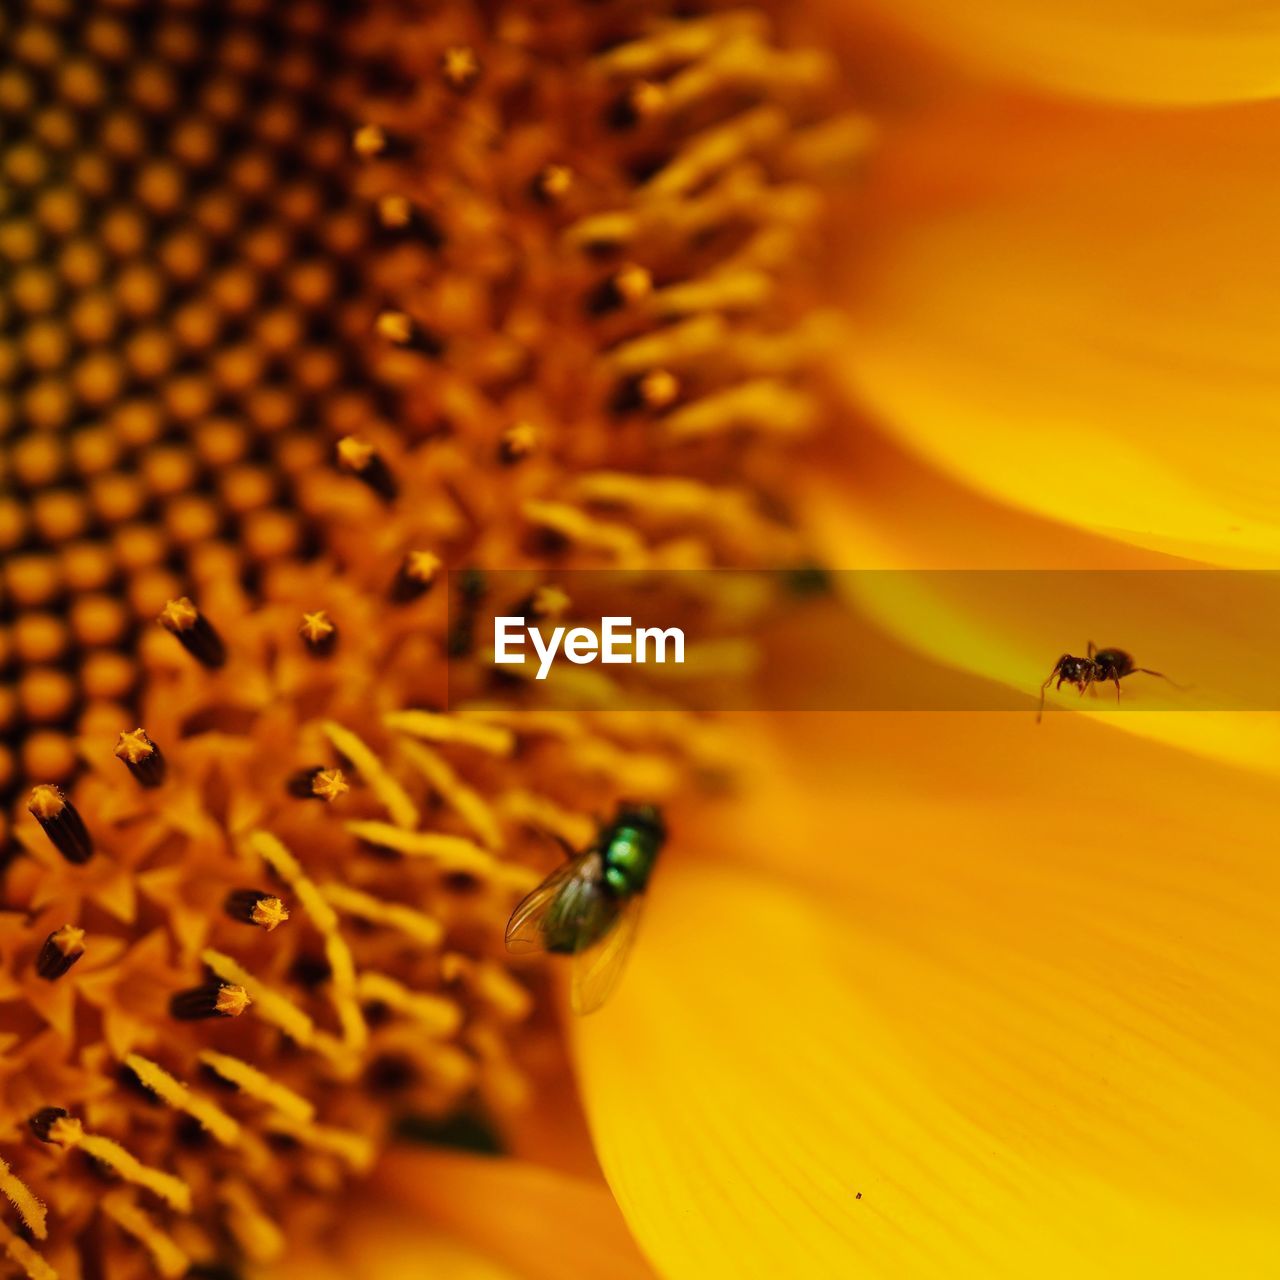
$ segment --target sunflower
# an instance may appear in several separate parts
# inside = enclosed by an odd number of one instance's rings
[[[1275,873],[1262,845],[1269,723],[1208,717],[979,715],[743,716],[439,709],[447,659],[468,661],[489,568],[697,568],[824,561],[859,568],[1260,565],[1273,555],[1263,465],[1240,455],[1262,437],[1264,152],[1271,76],[1261,19],[1113,14],[1105,48],[1079,6],[743,7],[615,3],[103,6],[32,0],[9,23],[0,108],[21,127],[4,153],[12,383],[0,505],[13,750],[3,761],[17,804],[0,937],[5,1039],[0,1067],[0,1245],[19,1275],[460,1275],[1269,1275],[1274,1269]],[[661,800],[673,831],[625,984],[598,1015],[566,1018],[556,970],[510,964],[500,942],[511,904],[620,797]],[[933,658],[930,680],[1035,688],[1045,665],[996,605],[928,593],[868,604],[904,665]],[[563,591],[519,609],[572,608]]]

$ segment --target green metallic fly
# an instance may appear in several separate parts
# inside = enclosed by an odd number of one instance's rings
[[[594,844],[554,871],[515,908],[505,932],[507,949],[516,954],[538,951],[573,955],[572,1007],[577,1014],[588,1014],[601,1006],[616,985],[635,934],[646,887],[666,838],[665,824],[656,806],[622,804],[613,820],[603,826]]]

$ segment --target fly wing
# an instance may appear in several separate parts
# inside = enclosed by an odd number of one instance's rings
[[[590,851],[561,865],[551,873],[517,905],[510,918],[505,933],[505,941],[508,951],[515,954],[526,954],[547,949],[543,923],[548,910],[569,881],[585,873],[590,859],[597,855]]]
[[[644,900],[643,895],[636,893],[621,906],[616,920],[604,935],[591,944],[578,949],[574,954],[571,999],[573,1011],[580,1015],[591,1013],[602,1005],[614,989],[622,972],[635,937]]]

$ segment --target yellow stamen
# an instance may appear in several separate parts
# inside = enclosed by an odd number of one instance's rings
[[[533,1000],[531,993],[504,968],[489,961],[475,961],[461,953],[452,952],[441,955],[441,976],[447,983],[460,979],[466,981],[473,994],[505,1021],[516,1022],[524,1020],[532,1012]]]
[[[624,793],[660,796],[668,795],[678,786],[679,771],[669,758],[660,755],[624,750],[611,743],[598,739],[585,739],[570,746],[569,752],[573,766],[589,774],[598,774],[612,779]]]
[[[585,473],[572,484],[570,492],[584,501],[639,510],[656,517],[721,524],[737,529],[751,519],[751,500],[742,490],[718,488],[700,481],[677,477],[661,477],[609,471]]]
[[[509,756],[514,749],[515,735],[508,730],[466,719],[423,710],[408,710],[386,714],[382,721],[387,728],[430,742],[467,745],[497,756]]]
[[[361,997],[367,1001],[376,1001],[412,1020],[430,1034],[445,1037],[453,1035],[462,1024],[462,1012],[456,1003],[446,997],[412,990],[384,974],[366,970],[359,977],[359,990]]]
[[[235,1120],[210,1101],[191,1093],[190,1089],[153,1062],[134,1052],[124,1058],[124,1063],[134,1074],[145,1088],[154,1093],[170,1106],[193,1117],[208,1133],[225,1146],[235,1146],[240,1140],[240,1126]]]
[[[530,522],[552,530],[582,547],[611,555],[620,566],[636,568],[642,567],[647,559],[647,551],[642,540],[635,530],[624,525],[603,521],[565,503],[542,500],[530,500],[523,505],[522,512]]]
[[[333,721],[324,721],[321,728],[335,749],[346,758],[364,779],[396,825],[407,830],[417,826],[419,818],[418,809],[400,784],[389,772],[375,753],[352,731]]]
[[[559,741],[570,741],[590,736],[587,727],[579,717],[569,712],[520,708],[516,709],[499,706],[476,706],[468,708],[467,717],[494,728],[502,727],[514,733],[517,728],[522,736],[529,737],[539,735],[549,737]]]
[[[150,1255],[159,1274],[167,1280],[175,1280],[187,1274],[192,1261],[168,1234],[162,1231],[128,1194],[122,1191],[113,1191],[102,1197],[99,1204],[102,1211],[142,1245]]]
[[[686,21],[667,23],[645,37],[624,42],[597,57],[594,65],[605,74],[628,78],[655,74],[675,64],[687,63],[708,55],[729,38],[736,36],[765,36],[767,28],[763,14],[751,11],[731,12]]]
[[[433,832],[406,831],[382,822],[361,820],[351,820],[344,827],[358,839],[408,856],[433,860],[444,872],[461,872],[485,876],[494,875],[502,866],[486,849],[469,839],[455,835]]]
[[[414,908],[398,903],[385,901],[335,881],[319,887],[328,902],[338,910],[368,923],[384,925],[428,947],[436,947],[444,936],[443,926],[434,918]]]
[[[703,398],[676,411],[662,422],[664,432],[674,438],[685,440],[725,433],[731,430],[745,428],[770,435],[798,435],[813,427],[818,410],[812,397],[773,379],[759,379],[744,383]]]
[[[487,848],[496,850],[502,847],[502,833],[490,807],[478,792],[466,785],[442,756],[416,741],[405,741],[401,748],[405,757],[423,776],[429,784],[462,819]]]
[[[863,114],[849,112],[798,131],[789,141],[785,149],[785,163],[788,173],[818,176],[850,169],[865,157],[880,136],[875,121]]]
[[[191,1190],[184,1181],[170,1174],[143,1164],[119,1143],[99,1135],[86,1133],[79,1120],[65,1116],[53,1121],[49,1129],[49,1141],[69,1149],[76,1148],[107,1166],[125,1181],[151,1191],[179,1212],[190,1213],[192,1206]]]
[[[287,1247],[286,1237],[262,1210],[246,1185],[238,1180],[226,1180],[219,1183],[218,1196],[226,1208],[225,1225],[245,1255],[253,1262],[265,1265],[276,1261],[283,1256]]]
[[[58,1273],[35,1252],[21,1237],[16,1234],[4,1223],[0,1220],[0,1247],[11,1260],[22,1269],[28,1280],[58,1280]]]
[[[594,835],[594,826],[584,815],[560,807],[548,798],[529,791],[516,789],[505,793],[501,800],[501,810],[513,821],[545,831],[560,838],[573,849],[585,848]]]
[[[255,1067],[232,1056],[209,1050],[199,1052],[199,1061],[246,1095],[301,1123],[308,1123],[314,1118],[315,1108],[307,1099],[275,1081]]]
[[[341,932],[337,914],[294,856],[278,838],[266,831],[255,831],[249,835],[247,843],[292,890],[324,939],[326,956],[330,970],[329,994],[339,1019],[345,1043],[354,1051],[362,1051],[368,1039],[368,1030],[356,996],[356,974],[353,956]]]
[[[696,136],[645,184],[644,193],[647,197],[680,197],[696,189],[739,160],[764,151],[784,141],[791,128],[787,113],[778,106],[762,105]]]
[[[267,987],[231,958],[213,949],[206,949],[201,954],[201,960],[224,982],[241,988],[254,1005],[259,1017],[276,1027],[302,1047],[325,1050],[323,1034],[318,1031],[310,1017],[286,997]]]
[[[654,297],[654,308],[661,317],[672,319],[718,311],[741,312],[752,311],[764,306],[774,294],[775,284],[772,278],[763,271],[746,269],[720,271],[712,275],[670,286],[659,291]]]
[[[339,1157],[358,1173],[366,1173],[372,1165],[377,1153],[376,1148],[371,1140],[362,1134],[334,1127],[311,1124],[301,1125],[282,1115],[273,1117],[267,1123],[270,1131],[290,1137],[309,1148]]]
[[[18,1177],[4,1160],[0,1158],[0,1191],[14,1207],[25,1225],[37,1240],[47,1239],[47,1212],[45,1206]]]
[[[620,345],[609,353],[609,362],[621,376],[654,376],[654,371],[663,375],[663,387],[670,387],[675,380],[670,368],[690,365],[704,359],[719,357],[729,337],[729,328],[724,319],[717,315],[704,315],[690,318],[679,323],[638,337]]]

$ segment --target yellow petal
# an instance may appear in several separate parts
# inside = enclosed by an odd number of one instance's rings
[[[1266,1275],[1280,1247],[1274,1204],[1280,1111],[1272,1084],[1280,1066],[1275,943],[1280,872],[1265,833],[1270,794],[1250,779],[1077,721],[1033,752],[1010,718],[988,715],[775,717],[780,738],[772,747],[743,731],[743,756],[759,763],[760,786],[713,821],[677,830],[626,979],[606,1009],[576,1026],[584,1095],[607,1176],[634,1231],[665,1276],[1017,1277]]]
[[[1073,94],[1165,103],[1212,102],[1271,97],[1280,87],[1280,7],[1273,0],[1227,5],[1218,0],[983,0],[964,4],[951,0],[881,0],[876,8],[885,20],[911,32],[969,68]],[[838,0],[817,0],[820,11],[839,30],[867,20],[861,9]]]
[[[451,1280],[521,1280],[522,1272],[507,1269],[485,1254],[405,1217],[382,1209],[363,1212],[341,1239],[324,1249],[312,1244],[291,1248],[286,1258],[263,1273],[263,1280],[396,1280],[420,1280],[427,1276],[447,1277]]]
[[[889,432],[951,475],[1007,504],[1171,554],[1242,566],[1280,563],[1280,455],[1275,444],[1280,348],[1273,340],[1280,255],[1270,250],[1280,212],[1280,172],[1270,158],[1280,107],[1247,107],[1166,115],[1047,108],[997,101],[940,119],[889,141],[870,199],[869,228],[850,238],[856,256],[845,291],[853,331],[838,371]]]
[[[628,1232],[608,1189],[599,1179],[578,1178],[517,1160],[399,1147],[380,1164],[376,1185],[403,1217],[426,1221],[511,1268],[511,1273],[532,1280],[560,1280],[568,1275],[583,1280],[645,1280],[653,1275]]]

